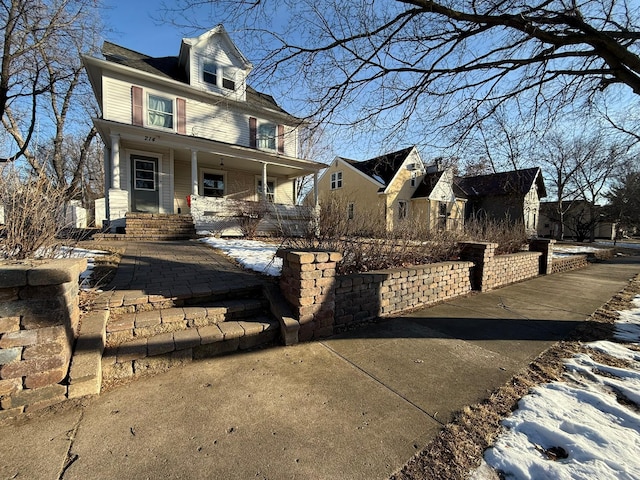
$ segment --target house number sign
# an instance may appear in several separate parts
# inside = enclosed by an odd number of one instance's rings
[[[144,139],[146,142],[154,142],[156,141],[156,137],[150,136],[145,136]]]

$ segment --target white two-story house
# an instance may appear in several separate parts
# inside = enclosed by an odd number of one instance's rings
[[[316,173],[325,165],[299,158],[298,130],[304,126],[303,121],[287,113],[268,95],[255,91],[245,82],[253,67],[234,44],[223,27],[219,25],[198,37],[182,39],[179,55],[156,58],[107,42],[103,46],[103,58],[84,56],[83,61],[101,111],[101,117],[93,120],[105,146],[105,218],[112,230],[124,226],[126,212],[167,213],[191,213],[198,228],[206,228],[210,220],[221,212],[226,201],[266,201],[275,204],[294,205],[297,194],[294,190],[297,177]]]

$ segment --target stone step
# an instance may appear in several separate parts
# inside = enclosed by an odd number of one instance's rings
[[[206,305],[207,303],[246,298],[263,298],[262,293],[263,284],[259,278],[248,276],[244,279],[235,281],[236,287],[230,288],[226,283],[215,284],[184,286],[177,286],[164,291],[159,288],[154,295],[142,290],[119,290],[107,291],[100,293],[93,303],[98,308],[107,308],[115,315],[188,306]]]
[[[140,337],[113,347],[107,347],[102,358],[102,385],[107,386],[119,380],[166,371],[173,366],[182,365],[197,359],[208,358],[241,350],[256,348],[270,345],[277,339],[280,327],[278,321],[266,316],[260,316],[250,320],[230,321],[161,334],[150,337]]]
[[[119,314],[112,314],[106,325],[106,345],[111,348],[138,338],[147,338],[158,335],[211,325],[219,324],[233,320],[248,319],[263,315],[269,304],[267,300],[262,298],[227,300],[204,306],[187,306]]]

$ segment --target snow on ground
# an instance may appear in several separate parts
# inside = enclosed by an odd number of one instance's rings
[[[279,276],[282,268],[282,259],[275,256],[278,246],[260,241],[239,239],[226,239],[211,237],[201,238],[202,242],[222,251],[229,256],[233,258],[245,268],[261,273],[272,276]]]
[[[615,245],[616,246],[623,248],[636,249],[640,249],[640,243],[626,242],[622,242],[618,241]],[[596,244],[608,247],[613,247],[614,245],[614,241],[597,241]]]
[[[591,247],[587,246],[565,245],[561,245],[555,244],[553,247],[553,257],[566,257],[571,255],[592,253],[602,249],[599,248]]]
[[[637,407],[640,403],[640,353],[619,342],[640,346],[640,296],[636,296],[632,310],[620,312],[620,318],[616,323],[615,341],[599,341],[585,345],[593,349],[630,362],[630,368],[614,367],[597,362],[589,355],[581,354],[567,360],[566,382],[555,382],[538,386],[528,395],[521,399],[515,412],[502,422],[505,428],[492,447],[485,452],[485,464],[471,475],[474,480],[496,478],[495,471],[503,472],[504,478],[513,480],[568,479],[629,480],[640,479],[640,413]],[[635,402],[636,408],[628,405]]]
[[[108,252],[97,250],[89,250],[76,247],[70,247],[62,246],[57,249],[55,256],[55,258],[87,258],[87,269],[80,274],[80,284],[81,288],[88,288],[95,263],[95,257],[110,254]]]

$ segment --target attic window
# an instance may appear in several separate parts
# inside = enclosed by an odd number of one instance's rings
[[[339,172],[335,172],[331,174],[331,189],[334,190],[340,188],[342,188],[342,173],[341,171]]]
[[[204,63],[203,68],[203,81],[210,84],[217,85],[217,68],[215,64],[209,63]]]
[[[222,85],[224,89],[233,90],[236,88],[235,81],[231,72],[227,70],[223,71]]]

